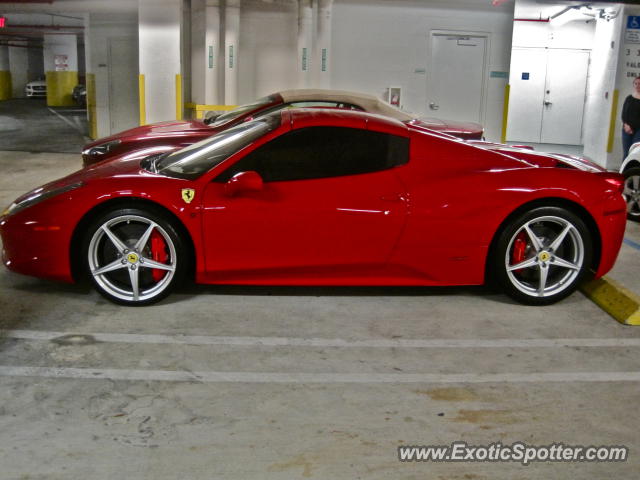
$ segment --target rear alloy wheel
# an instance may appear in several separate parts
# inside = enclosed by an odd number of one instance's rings
[[[624,171],[624,176],[625,178],[623,195],[627,204],[627,216],[629,220],[640,221],[640,167],[635,167]]]
[[[113,302],[128,305],[145,305],[157,302],[168,295],[184,276],[186,257],[183,243],[172,224],[159,215],[144,210],[132,209],[121,209],[109,213],[92,224],[85,239],[83,252],[86,270],[91,281],[100,293]]]
[[[592,243],[590,234],[583,221],[570,211],[556,207],[539,207],[521,215],[508,225],[500,234],[492,261],[494,270],[501,287],[508,295],[522,303],[533,305],[545,305],[557,302],[569,295],[575,290],[587,272],[592,260]]]

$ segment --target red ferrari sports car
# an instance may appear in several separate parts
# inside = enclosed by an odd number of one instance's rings
[[[260,99],[253,103],[241,106],[232,111],[216,116],[208,116],[203,120],[174,121],[158,123],[134,128],[87,144],[82,151],[83,165],[85,166],[128,153],[129,157],[141,158],[154,153],[161,153],[182,148],[240,123],[277,110],[300,107],[315,107],[338,108],[363,111],[384,115],[414,125],[466,139],[482,139],[483,127],[479,124],[468,122],[456,122],[432,118],[420,118],[402,111],[370,95],[358,93],[330,90],[308,89],[282,91]]]
[[[188,275],[205,284],[314,285],[476,285],[492,279],[516,300],[530,304],[549,304],[569,295],[587,274],[602,275],[613,267],[625,230],[626,206],[622,196],[623,177],[576,157],[541,154],[530,150],[477,146],[378,115],[337,109],[284,109],[238,125],[181,150],[148,156],[142,160],[124,159],[90,166],[19,197],[0,217],[4,264],[13,271],[70,282],[88,278],[102,295],[115,302],[131,305],[150,304],[166,296]]]

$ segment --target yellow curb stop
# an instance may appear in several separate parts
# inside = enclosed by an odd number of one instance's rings
[[[589,281],[582,285],[580,289],[585,295],[605,311],[622,324],[640,326],[640,297],[624,287],[617,282],[605,276],[601,278]]]

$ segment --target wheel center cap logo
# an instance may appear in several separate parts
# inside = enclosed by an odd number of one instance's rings
[[[551,257],[551,256],[548,252],[544,251],[540,253],[538,257],[540,261],[545,262],[549,261]]]
[[[127,261],[132,264],[133,264],[137,263],[139,258],[137,254],[135,253],[129,253],[127,256]]]

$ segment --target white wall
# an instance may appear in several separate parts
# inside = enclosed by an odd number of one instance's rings
[[[513,12],[492,8],[490,3],[468,2],[466,8],[443,8],[442,3],[435,7],[432,2],[416,1],[354,0],[335,0],[333,12],[333,30],[331,68],[331,88],[361,91],[381,96],[390,85],[402,87],[403,97],[402,102],[405,109],[417,113],[430,115],[427,104],[430,60],[429,55],[430,31],[435,30],[483,32],[488,33],[488,71],[507,72],[509,66]],[[504,90],[507,80],[502,78],[491,78],[489,74],[485,84],[486,105],[484,122],[486,138],[498,141],[501,133]]]
[[[65,70],[78,72],[78,61],[77,38],[75,34],[65,35],[44,34],[44,64],[45,72],[56,71],[55,61],[57,56],[66,56],[66,65]]]
[[[607,151],[609,132],[609,125],[620,49],[624,15],[620,14],[615,20],[608,21],[601,19],[597,21],[591,58],[586,108],[584,122],[584,154],[601,165],[609,168],[611,163]],[[621,154],[621,143],[619,130],[614,143],[614,152],[611,158],[619,158]]]
[[[145,75],[146,93],[146,117],[147,123],[151,123],[176,119],[176,75],[182,73],[181,57],[182,53],[181,43],[182,37],[181,30],[183,18],[182,0],[138,0],[139,67],[140,73]]]
[[[518,21],[514,21],[513,36],[513,47],[521,47],[557,48],[578,49],[591,49],[593,43],[595,31],[595,20],[588,21],[575,21],[556,27],[547,22]]]
[[[108,47],[110,38],[129,38],[133,49],[137,49],[137,39],[138,33],[137,12],[125,12],[121,13],[93,13],[88,16],[88,37],[85,47],[86,52],[87,72],[95,74],[96,92],[96,113],[98,138],[110,135],[110,121],[109,106],[110,102],[109,93],[109,56]],[[132,78],[137,79],[138,71],[131,71]]]
[[[239,72],[238,99],[239,103],[245,103],[280,90],[297,88],[297,26],[298,22],[297,1],[281,1],[270,3],[252,0],[243,0],[241,8],[238,64]]]

